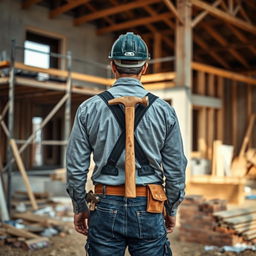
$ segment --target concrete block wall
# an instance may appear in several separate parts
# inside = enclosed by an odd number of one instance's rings
[[[73,25],[73,18],[70,16],[65,14],[61,15],[54,19],[49,19],[49,9],[45,7],[37,5],[34,5],[25,10],[21,8],[22,1],[18,0],[2,0],[0,3],[0,52],[6,50],[8,56],[10,56],[10,45],[12,39],[16,40],[17,44],[24,45],[26,31],[29,27],[33,27],[45,31],[52,33],[57,33],[66,39],[66,50],[71,50],[73,58],[77,58],[91,60],[105,64],[109,63],[107,57],[114,39],[111,34],[105,35],[96,35],[96,26],[87,23],[77,27]],[[75,62],[73,64],[73,70],[77,72],[86,73],[94,75],[105,76],[106,72],[103,70],[91,65],[86,65]],[[23,61],[23,55],[20,50],[17,55],[18,61]]]

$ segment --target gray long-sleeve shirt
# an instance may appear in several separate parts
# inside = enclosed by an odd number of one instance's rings
[[[95,165],[92,178],[94,184],[120,185],[125,183],[125,170],[124,172],[125,153],[123,152],[117,163],[118,172],[118,176],[111,176],[102,174],[101,170],[106,164],[109,156],[121,132],[120,128],[114,116],[110,110],[100,97],[96,95],[82,103],[78,108],[67,149],[67,190],[72,200],[75,213],[88,210],[85,200],[85,184],[87,180],[87,175],[90,162],[90,156],[92,152]],[[168,199],[166,205],[167,213],[172,216],[176,214],[177,207],[184,198],[185,180],[185,172],[187,161],[184,155],[182,141],[177,117],[173,108],[166,102],[159,98],[150,106],[135,131],[135,135],[138,141],[150,162],[150,166],[154,168],[155,174],[147,176],[137,176],[137,170],[141,167],[136,160],[136,184],[140,185],[144,185],[152,183],[164,183],[165,176],[165,188]],[[108,91],[115,97],[130,96],[144,97],[148,92],[143,87],[139,80],[132,78],[119,78]]]

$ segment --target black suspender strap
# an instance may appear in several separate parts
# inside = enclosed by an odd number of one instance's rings
[[[110,92],[106,91],[99,95],[110,109],[117,121],[122,131],[110,155],[106,164],[101,171],[102,174],[118,176],[118,170],[116,167],[117,162],[121,155],[125,147],[125,118],[123,109],[118,105],[109,105],[108,102],[109,100],[114,98]],[[137,160],[141,166],[141,169],[137,171],[139,176],[152,175],[154,174],[154,169],[150,166],[146,155],[135,137],[135,155]],[[149,102],[147,108],[142,105],[137,105],[135,112],[135,120],[134,131],[135,131],[141,120],[144,115],[149,108],[152,104],[158,97],[150,93],[145,96],[148,96]]]

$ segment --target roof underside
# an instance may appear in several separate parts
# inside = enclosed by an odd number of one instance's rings
[[[64,13],[73,17],[73,22],[74,26],[81,26],[87,23],[92,23],[96,25],[98,34],[114,33],[116,37],[121,33],[132,31],[141,35],[148,44],[153,57],[160,57],[154,55],[154,43],[159,33],[161,38],[161,57],[174,55],[174,44],[175,27],[177,12],[176,1],[166,0],[94,0],[57,0],[53,1],[45,0],[27,0],[21,1],[24,9],[29,8],[34,4],[39,4],[49,8],[49,18],[58,20],[58,16]],[[256,1],[254,0],[189,0],[194,4],[192,9],[193,39],[193,59],[202,62],[227,69],[243,71],[246,70],[252,70],[256,68]],[[200,2],[208,3],[205,8],[200,6]],[[213,13],[221,12],[220,16]],[[206,14],[206,8],[210,8]]]

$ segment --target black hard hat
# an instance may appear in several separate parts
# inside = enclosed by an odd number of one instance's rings
[[[109,59],[114,60],[139,61],[145,61],[150,59],[150,55],[149,55],[147,46],[143,39],[138,35],[136,35],[132,32],[128,32],[125,34],[123,34],[119,36],[119,37],[114,43],[111,50],[109,57]]]

